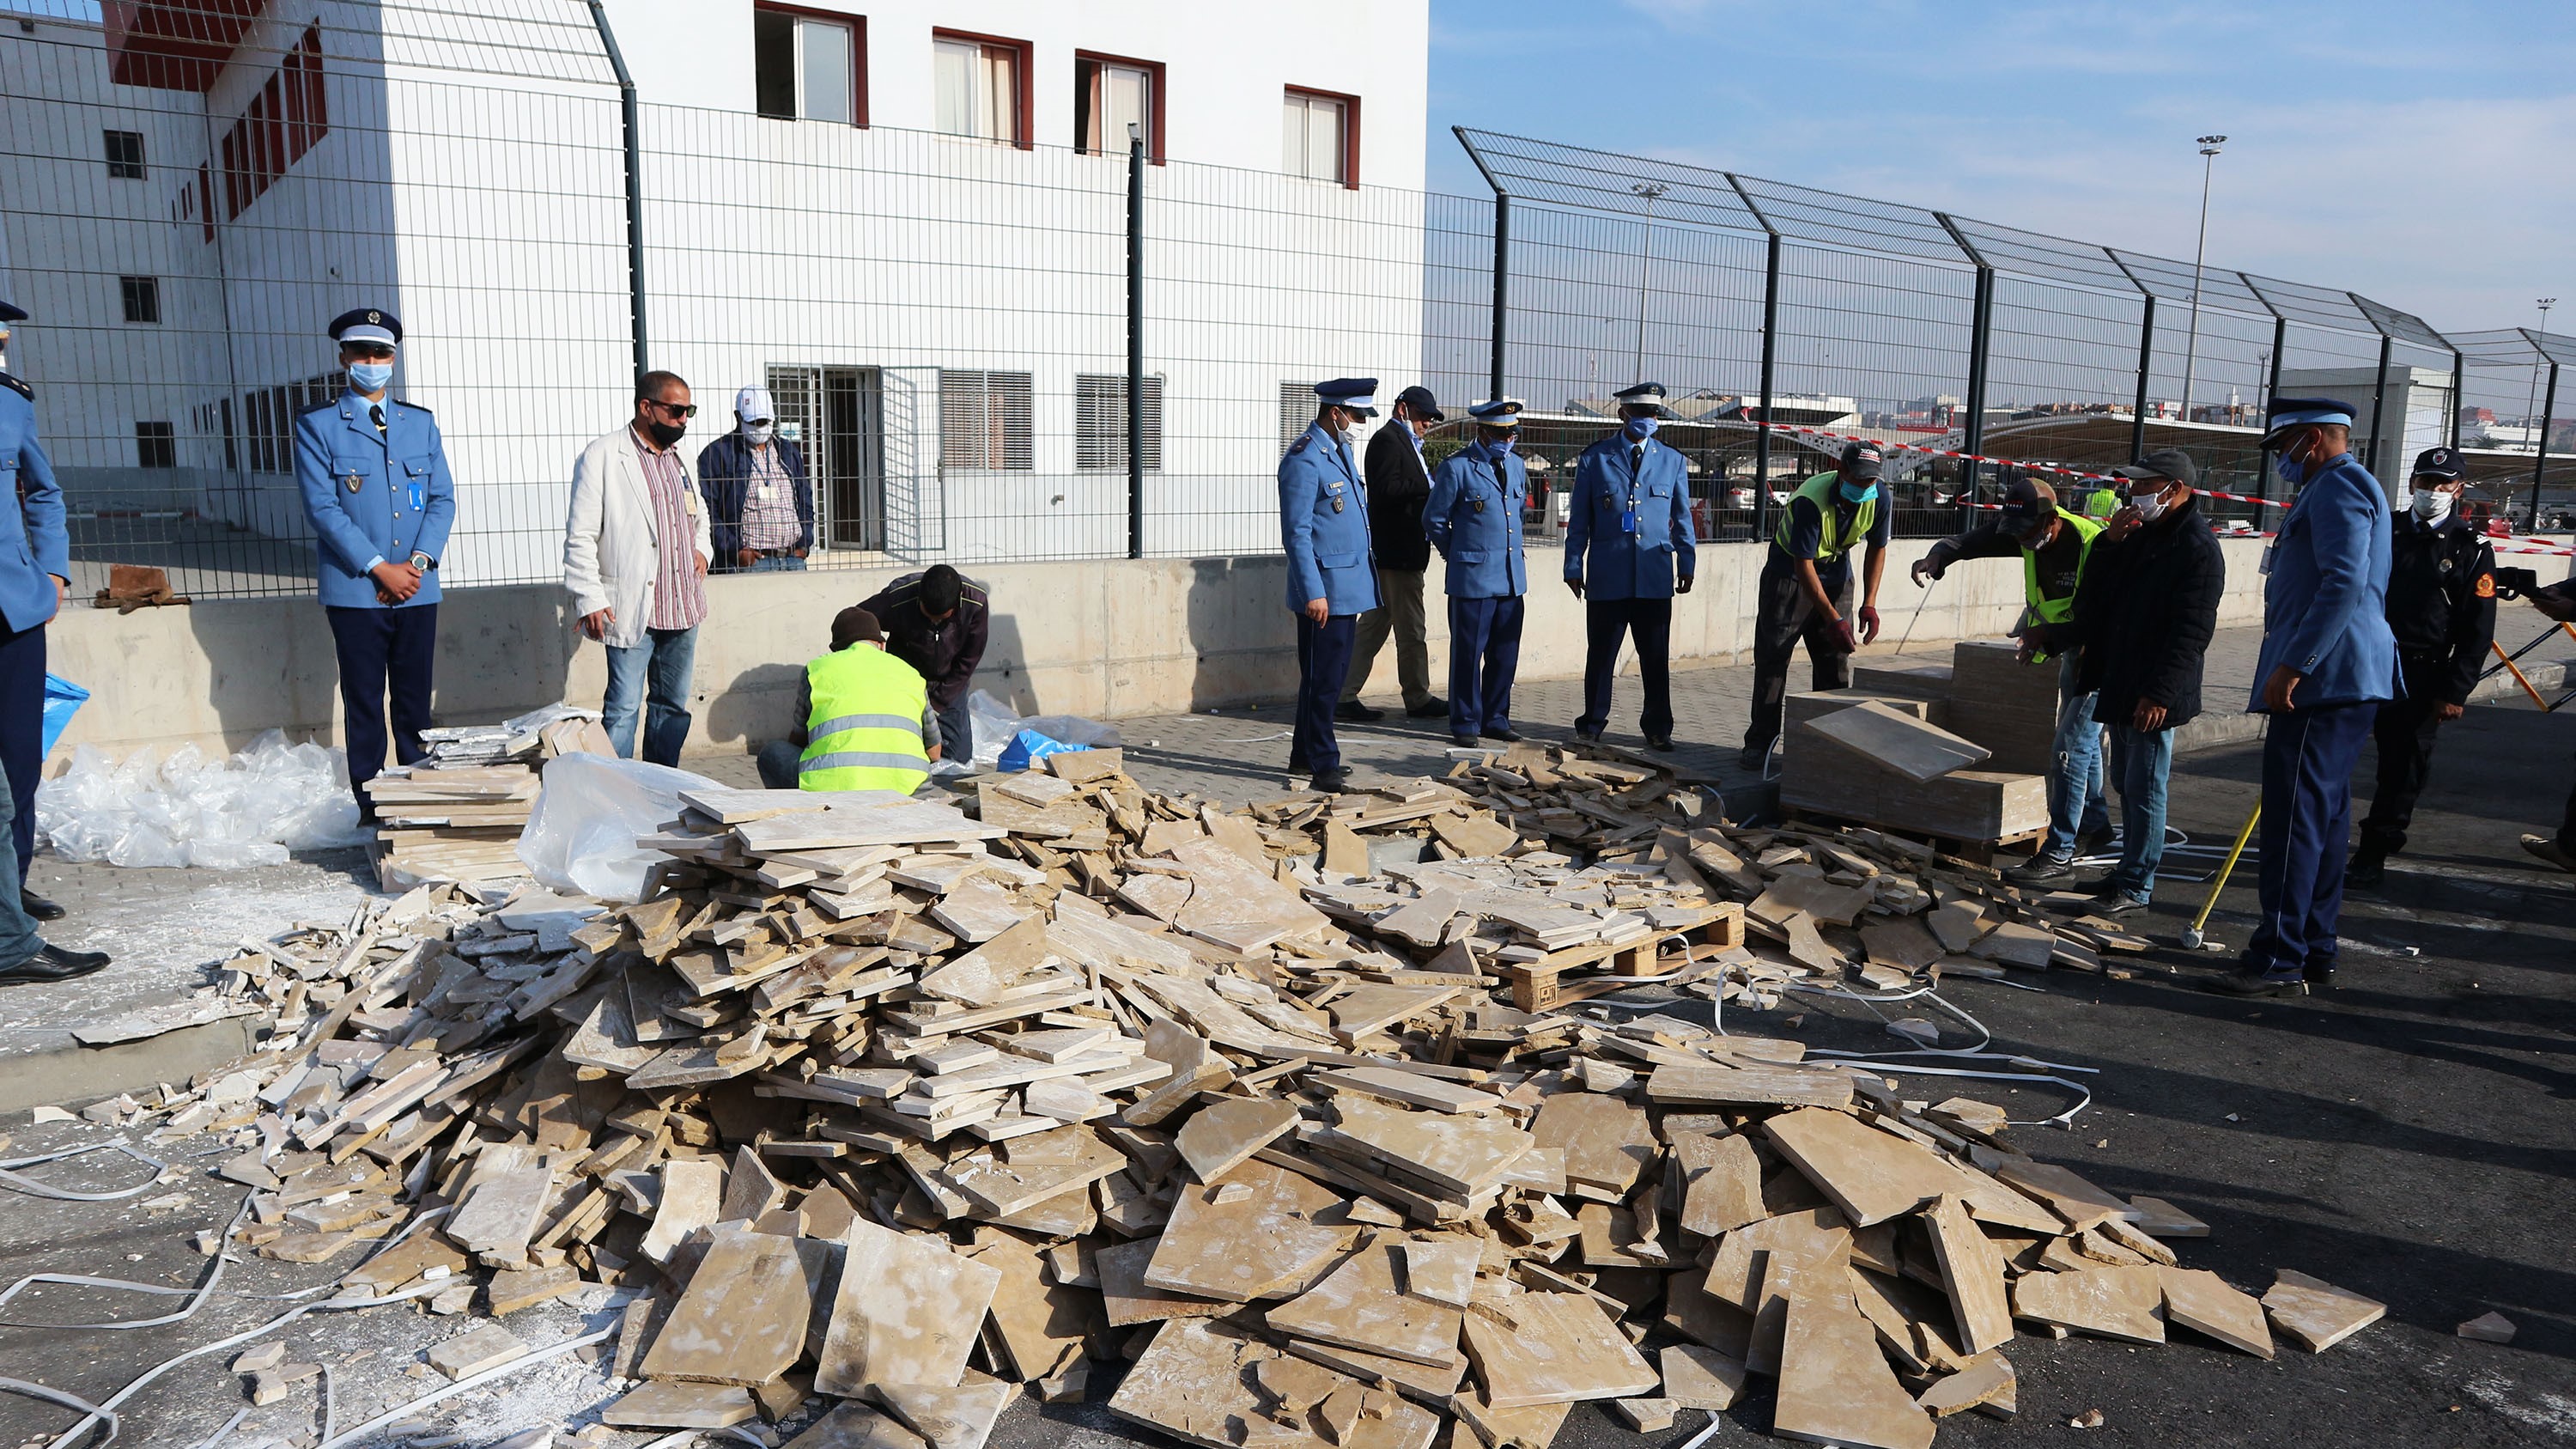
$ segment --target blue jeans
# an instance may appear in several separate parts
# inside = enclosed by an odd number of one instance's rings
[[[636,758],[636,728],[640,705],[644,725],[641,758],[662,765],[677,765],[693,719],[688,708],[696,632],[692,629],[648,629],[643,640],[632,646],[607,649],[608,680],[603,703],[604,727],[620,757]]]
[[[2172,755],[2172,730],[2140,731],[2123,724],[2109,724],[2109,778],[2120,793],[2121,856],[2104,884],[2136,899],[2152,900],[2155,873],[2164,848],[2168,774]]]
[[[747,569],[751,572],[786,571],[806,571],[808,560],[790,555],[758,557]]]
[[[2048,779],[2050,826],[2040,852],[2045,859],[2062,862],[2075,858],[2078,835],[2101,832],[2110,826],[2101,745],[2103,728],[2094,720],[2095,693],[2074,694],[2079,658],[2071,653],[2061,659],[2059,681],[2061,702]]]

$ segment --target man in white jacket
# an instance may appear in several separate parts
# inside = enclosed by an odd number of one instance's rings
[[[589,443],[575,462],[565,548],[565,581],[585,635],[607,646],[608,680],[603,705],[604,725],[620,756],[634,758],[639,707],[643,718],[641,758],[676,766],[692,721],[689,704],[696,627],[709,612],[704,581],[712,556],[710,521],[685,463],[674,451],[695,411],[687,383],[672,372],[655,370],[639,378],[633,422]]]

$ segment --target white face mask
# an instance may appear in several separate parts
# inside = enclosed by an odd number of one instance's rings
[[[2447,517],[2452,508],[2455,495],[2446,490],[2417,488],[2412,493],[2412,511],[2418,519],[2428,523],[2437,523]]]
[[[2153,523],[2167,511],[2169,506],[2162,491],[2153,493],[2133,495],[2130,501],[2142,522]]]
[[[746,421],[742,425],[742,430],[748,442],[756,446],[769,444],[776,432],[774,423],[754,423]]]

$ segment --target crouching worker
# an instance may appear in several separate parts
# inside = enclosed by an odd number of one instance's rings
[[[842,609],[832,624],[832,652],[809,662],[800,689],[796,726],[786,738],[764,745],[756,758],[763,785],[770,789],[915,791],[928,781],[930,764],[941,757],[940,732],[923,677],[910,665],[886,652],[879,620],[861,606]]]

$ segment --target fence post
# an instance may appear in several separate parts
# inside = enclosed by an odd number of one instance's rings
[[[2393,336],[2383,329],[2375,376],[2372,405],[2371,435],[2364,459],[2364,466],[2377,478],[2380,471],[2379,452],[2385,429],[2384,410],[2385,390],[2388,372],[2392,360]]]
[[[632,352],[634,372],[639,380],[649,370],[646,309],[639,123],[637,92],[600,0],[589,0],[589,7],[607,59],[618,82],[620,96],[627,231]]]
[[[2452,353],[2454,360],[2454,373],[2451,394],[2450,421],[2447,433],[2448,445],[2455,451],[2459,448],[2461,440],[2461,415],[2465,406],[2465,356],[2456,346]]]
[[[1986,386],[1989,363],[1995,271],[1949,214],[1934,211],[1933,215],[1976,269],[1967,393],[1968,417],[1964,425],[1963,451],[1972,455],[1982,454]],[[1973,510],[1967,506],[1972,500],[1981,465],[1973,460],[1963,460],[1962,486],[1959,495],[1964,525],[1973,522]]]
[[[2132,464],[2143,462],[2146,422],[2149,397],[2156,310],[2156,299],[2152,292],[2144,295],[2134,402],[2132,436]]]
[[[2559,362],[2553,358],[2549,364],[2542,408],[2537,422],[2538,432],[2533,479],[2533,497],[2525,532],[2537,532],[2540,526],[2541,488],[2545,478],[2549,421],[2554,405],[2559,376]]]
[[[1508,306],[1510,195],[1498,188],[1495,193],[1493,228],[1489,378],[1488,400],[1501,399],[1505,394],[1506,345]]]
[[[1765,537],[1771,498],[1770,488],[1779,289],[1783,244],[1778,231],[1772,231],[1767,239],[1765,287],[1760,368],[1760,417],[1756,440],[1756,499],[1751,537],[1757,541]]]
[[[2272,351],[2268,369],[2264,402],[2267,420],[2271,400],[2279,395],[2283,365],[2283,354],[2286,344],[2286,318],[2276,314]],[[2270,449],[2258,450],[2256,495],[2268,502],[2273,472]],[[2261,524],[2261,508],[2258,504],[2256,523]]]
[[[1128,558],[1144,558],[1143,409],[1144,324],[1143,319],[1143,197],[1145,145],[1140,126],[1130,122],[1126,226],[1127,254],[1127,422]]]

